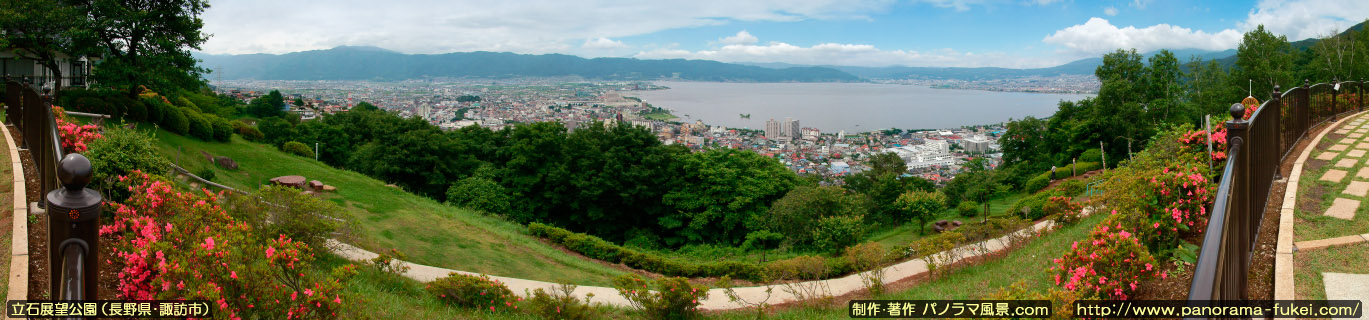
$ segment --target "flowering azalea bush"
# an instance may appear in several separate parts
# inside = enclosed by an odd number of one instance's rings
[[[515,296],[507,286],[497,280],[492,280],[486,275],[473,276],[453,272],[446,277],[437,279],[425,285],[425,289],[440,300],[453,305],[495,312],[517,309],[515,302],[522,301],[522,298]]]
[[[614,279],[614,288],[635,307],[644,312],[647,318],[654,319],[687,319],[700,317],[699,309],[700,301],[708,296],[708,287],[691,285],[685,278],[677,277],[660,278],[653,281],[647,281],[634,274],[627,274]],[[651,291],[654,283],[655,291]]]
[[[1212,133],[1212,149],[1211,160],[1216,163],[1224,164],[1228,156],[1226,152],[1228,150],[1227,141],[1227,128],[1219,123]],[[1183,134],[1179,141],[1194,152],[1205,153],[1207,149],[1207,137],[1208,131],[1202,129],[1189,131]]]
[[[88,143],[94,140],[102,138],[98,127],[94,125],[79,125],[68,118],[60,106],[53,106],[55,121],[61,141],[62,148],[68,152],[77,153],[84,153],[88,148]]]
[[[1181,238],[1193,234],[1201,234],[1206,226],[1209,214],[1208,209],[1215,199],[1213,194],[1216,186],[1202,173],[1204,169],[1196,167],[1185,167],[1176,165],[1162,169],[1159,174],[1148,179],[1150,194],[1142,195],[1147,214],[1143,217],[1135,217],[1125,220],[1133,224],[1140,223],[1132,226],[1140,235],[1142,240],[1156,256],[1168,257],[1170,252],[1178,246]]]
[[[1073,224],[1079,221],[1082,216],[1083,205],[1078,202],[1074,201],[1072,197],[1066,196],[1056,196],[1050,198],[1043,206],[1043,210],[1049,216],[1053,216],[1057,226],[1061,226]]]
[[[1054,274],[1055,283],[1067,290],[1079,292],[1083,297],[1104,299],[1125,300],[1137,291],[1141,283],[1151,276],[1167,277],[1166,273],[1155,267],[1155,260],[1137,238],[1120,223],[1113,221],[1121,219],[1109,219],[1093,231],[1087,240],[1073,242],[1071,249],[1065,256],[1052,260],[1057,265],[1050,269]]]
[[[101,236],[112,240],[111,259],[104,262],[114,266],[117,271],[117,295],[119,299],[141,300],[164,299],[185,299],[210,300],[217,308],[216,313],[228,319],[257,318],[318,319],[338,318],[337,311],[343,306],[340,294],[343,284],[355,271],[350,265],[334,269],[330,275],[316,276],[310,273],[314,256],[308,245],[283,236],[273,239],[254,237],[248,224],[233,219],[217,203],[221,195],[205,191],[201,194],[175,191],[170,183],[137,170],[132,175],[119,177],[119,186],[133,194],[123,203],[106,203],[115,214],[112,222],[100,227]]]

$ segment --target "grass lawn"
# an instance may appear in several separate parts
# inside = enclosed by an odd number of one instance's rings
[[[1295,206],[1294,241],[1314,240],[1361,234],[1369,232],[1369,205],[1359,205],[1351,221],[1324,215],[1325,211],[1332,206],[1335,199],[1341,198],[1359,201],[1363,203],[1369,202],[1369,197],[1358,196],[1342,192],[1353,182],[1363,183],[1365,179],[1357,177],[1357,173],[1363,168],[1368,167],[1360,157],[1348,157],[1347,152],[1354,150],[1361,143],[1369,141],[1358,138],[1348,138],[1333,131],[1327,134],[1317,145],[1317,149],[1312,152],[1312,157],[1320,156],[1332,146],[1349,141],[1346,151],[1332,152],[1337,155],[1328,161],[1311,158],[1307,159],[1309,164],[1325,164],[1315,169],[1310,166],[1305,167],[1299,185],[1298,202]],[[1346,177],[1339,182],[1324,181],[1320,179],[1329,170],[1340,170],[1346,172]],[[1349,167],[1337,167],[1336,164],[1343,160],[1354,163]]]
[[[1321,300],[1326,299],[1326,293],[1322,278],[1322,272],[1369,274],[1369,244],[1360,243],[1354,245],[1330,247],[1320,249],[1300,251],[1294,254],[1295,290],[1296,299],[1303,300]]]
[[[408,255],[409,260],[416,263],[466,271],[544,281],[567,281],[584,285],[610,285],[611,279],[622,272],[593,261],[566,254],[526,234],[525,227],[515,223],[442,204],[428,198],[409,193],[359,173],[337,169],[317,161],[283,153],[270,146],[246,141],[235,135],[231,143],[206,142],[160,130],[156,134],[159,149],[170,159],[193,173],[207,167],[215,172],[215,182],[244,190],[254,190],[274,176],[299,175],[337,187],[336,193],[322,195],[326,199],[338,204],[345,209],[344,217],[349,217],[355,224],[350,243],[377,253],[395,248]],[[237,171],[220,170],[201,155],[201,150],[216,156],[228,156],[239,164]]]
[[[679,118],[668,112],[663,111],[661,112],[647,113],[643,113],[642,116],[646,119],[650,120],[667,121],[678,119]]]
[[[916,223],[909,223],[900,226],[873,233],[865,240],[870,241],[875,241],[887,247],[907,245],[923,237]],[[998,216],[1005,215],[1007,210],[1018,201],[1029,194],[1023,193],[1014,193],[1001,198],[989,201],[991,216]],[[955,208],[949,208],[938,213],[930,220],[926,226],[928,234],[932,234],[932,225],[938,220],[959,220],[967,223],[983,219],[982,215],[973,217],[963,217],[959,215]]]
[[[969,266],[959,268],[938,276],[932,281],[919,284],[906,290],[868,298],[873,299],[928,300],[979,299],[994,293],[997,288],[1006,288],[1020,281],[1024,281],[1028,291],[1043,291],[1053,286],[1052,273],[1045,271],[1052,265],[1052,259],[1062,256],[1068,251],[1072,242],[1085,238],[1095,225],[1103,220],[1107,215],[1097,214],[1084,219],[1079,223],[1034,239],[1003,257]],[[823,307],[796,307],[778,312],[773,318],[786,319],[845,318],[847,310],[843,308]],[[753,315],[742,312],[730,312],[712,315],[720,319],[749,319]]]
[[[13,221],[13,210],[4,210],[5,214],[0,220],[0,254],[0,275],[0,291],[0,300],[7,300],[9,281],[9,267],[11,256],[11,248],[13,241],[13,223],[27,223],[27,221]],[[11,161],[8,148],[0,147],[0,161],[0,207],[7,208],[13,208],[14,182]],[[0,117],[3,117],[3,112],[0,112]]]

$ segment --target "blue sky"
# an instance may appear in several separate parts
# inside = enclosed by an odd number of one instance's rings
[[[462,51],[502,51],[522,53],[561,53],[589,57],[681,58],[739,62],[771,62],[873,66],[1048,67],[1122,48],[1135,48],[1143,52],[1161,49],[1225,50],[1237,47],[1241,34],[1261,24],[1292,41],[1329,34],[1369,18],[1369,1],[1349,0],[1257,1],[1189,1],[1161,0],[1087,1],[1051,0],[752,0],[635,1],[627,0],[398,1],[380,2],[365,0],[313,1],[229,0],[214,3],[204,14],[206,32],[213,34],[202,50],[212,54],[279,53],[330,48],[341,45],[375,46],[407,53],[440,53]]]

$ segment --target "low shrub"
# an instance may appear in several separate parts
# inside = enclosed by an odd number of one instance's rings
[[[492,280],[486,275],[473,276],[453,272],[446,277],[437,279],[425,285],[425,290],[435,296],[441,301],[450,305],[479,310],[488,310],[492,312],[508,311],[517,308],[512,304],[519,300],[506,285],[496,280]]]
[[[160,97],[143,97],[138,100],[144,107],[146,111],[146,121],[150,123],[161,123],[166,114],[166,110],[175,107],[163,101]]]
[[[85,155],[91,162],[92,168],[99,168],[93,172],[92,185],[96,188],[104,189],[112,193],[109,201],[119,201],[129,195],[127,191],[120,188],[112,188],[117,177],[131,174],[136,171],[157,174],[162,174],[170,171],[171,162],[162,156],[156,146],[155,138],[137,131],[119,126],[112,126],[107,128],[102,138],[91,141]]]
[[[163,118],[160,126],[164,129],[175,134],[184,135],[188,133],[190,129],[190,121],[186,114],[178,108],[166,108],[164,112]]]
[[[813,232],[814,243],[817,248],[828,251],[833,251],[838,252],[860,241],[865,236],[866,226],[862,215],[855,216],[833,216],[820,218],[815,225]]]
[[[1052,310],[1048,319],[1064,320],[1067,319],[1077,319],[1074,315],[1074,308],[1073,303],[1081,298],[1078,292],[1056,288],[1051,288],[1043,292],[1028,289],[1027,282],[1023,280],[1006,287],[1001,288],[989,295],[984,299],[991,300],[1049,300]]]
[[[878,295],[884,293],[884,265],[892,260],[889,251],[883,248],[879,243],[871,242],[867,242],[862,244],[846,248],[843,258],[856,270],[866,270],[859,273],[863,286],[873,295]]]
[[[820,257],[812,256],[800,256],[792,258],[774,261],[766,265],[767,272],[778,280],[797,280],[784,283],[782,289],[796,298],[796,300],[811,302],[820,302],[831,297],[830,288],[822,281],[817,281],[832,273],[832,265]]]
[[[291,187],[267,185],[263,187],[254,195],[234,195],[228,198],[227,205],[238,219],[253,226],[253,229],[266,236],[283,234],[314,247],[324,247],[333,234],[345,225],[343,218],[336,216],[345,211],[332,202],[323,200],[303,193]]]
[[[625,274],[614,279],[614,288],[637,309],[642,311],[648,319],[690,319],[699,318],[701,314],[699,309],[700,301],[708,296],[708,287],[691,285],[687,279],[679,277],[660,278],[649,282],[634,274]]]
[[[1037,192],[1047,187],[1050,181],[1048,176],[1044,175],[1038,175],[1028,180],[1024,183],[1023,187],[1024,191],[1029,192]]]
[[[540,287],[526,296],[530,297],[527,304],[528,308],[527,312],[545,319],[581,320],[586,319],[597,319],[599,316],[591,306],[592,293],[588,294],[583,302],[572,294],[577,286],[563,282],[549,292]]]
[[[225,120],[223,118],[216,115],[207,115],[210,117],[213,129],[213,140],[221,142],[229,142],[234,131],[233,127]]]
[[[197,111],[189,109],[180,109],[186,115],[189,122],[188,133],[193,137],[203,141],[213,141],[213,127],[211,122],[202,114]]]
[[[238,120],[234,120],[229,123],[233,128],[234,132],[241,136],[244,140],[251,141],[261,141],[264,137],[263,133],[255,127]]]
[[[972,217],[977,216],[980,212],[981,207],[979,203],[972,201],[962,201],[957,205],[956,209],[960,216],[965,217]]]
[[[533,222],[528,224],[528,232],[534,236],[545,238],[554,243],[591,258],[613,263],[621,263],[629,267],[670,276],[695,277],[712,277],[731,276],[754,281],[761,279],[762,267],[756,264],[726,261],[728,262],[694,263],[665,258],[652,254],[630,249],[614,244],[592,235],[572,232],[564,229],[539,223]]]
[[[1058,226],[1070,225],[1078,222],[1081,217],[1081,213],[1083,209],[1083,205],[1074,201],[1071,197],[1065,196],[1055,196],[1048,199],[1043,206],[1043,210],[1047,216],[1054,217],[1055,221]]]
[[[1084,180],[1076,179],[1068,180],[1061,183],[1054,187],[1057,191],[1058,194],[1066,196],[1076,196],[1084,193],[1087,189],[1087,184]]]
[[[1083,162],[1097,162],[1101,163],[1102,159],[1102,154],[1101,149],[1094,148],[1096,149],[1089,149],[1085,151],[1079,156],[1078,161]]]
[[[1055,283],[1071,291],[1078,291],[1083,297],[1103,299],[1125,300],[1139,289],[1139,285],[1152,276],[1167,277],[1165,273],[1154,266],[1155,260],[1137,237],[1116,221],[1119,216],[1114,215],[1094,229],[1087,240],[1074,242],[1065,256],[1052,260],[1056,265],[1053,269]]]
[[[390,249],[389,252],[379,252],[376,257],[371,259],[369,266],[382,273],[397,275],[401,275],[407,272],[411,268],[404,261],[408,257],[397,249]]]
[[[215,177],[215,173],[212,169],[208,168],[204,168],[197,170],[194,174],[199,177],[203,179],[208,181],[212,181]]]
[[[448,188],[446,202],[451,205],[492,214],[507,214],[510,209],[511,198],[507,193],[504,187],[494,180],[484,177],[473,176],[462,179]]]
[[[312,149],[308,146],[302,143],[295,141],[288,141],[280,148],[285,152],[303,157],[310,158],[314,158],[314,153]]]
[[[1043,191],[1023,198],[1017,201],[1009,210],[1010,213],[1017,215],[1025,219],[1034,221],[1046,216],[1044,206],[1048,198],[1055,195],[1052,191]]]
[[[929,275],[933,275],[937,274],[937,270],[947,267],[959,259],[959,254],[953,249],[965,241],[964,235],[956,231],[948,231],[934,236],[926,237],[914,241],[907,249],[907,254],[911,256],[923,259],[927,266]]]

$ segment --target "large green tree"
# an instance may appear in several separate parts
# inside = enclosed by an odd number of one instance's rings
[[[815,187],[811,186],[801,186],[791,190],[771,205],[765,219],[769,229],[783,234],[786,241],[792,245],[808,247],[815,244],[815,230],[820,219],[830,217],[862,217],[871,209],[871,203],[867,198],[859,194],[850,193],[840,187],[830,186]]]
[[[1285,90],[1296,83],[1293,77],[1294,73],[1294,51],[1285,36],[1276,36],[1261,25],[1255,29],[1245,33],[1237,51],[1235,67],[1230,78],[1233,86],[1240,87],[1250,86],[1251,94],[1262,101],[1269,99],[1274,85],[1281,85]]]
[[[760,229],[759,225],[770,204],[784,195],[798,183],[798,176],[774,159],[750,151],[729,149],[713,149],[707,151],[694,153],[680,159],[681,167],[680,186],[665,195],[663,200],[677,213],[661,217],[659,221],[662,227],[678,235],[678,239],[667,239],[668,244],[680,242],[738,244],[749,231]]]
[[[8,49],[20,57],[33,60],[47,69],[58,79],[65,76],[59,64],[59,59],[73,59],[95,53],[90,33],[86,31],[86,23],[81,8],[53,0],[0,0],[0,49]],[[60,94],[61,81],[55,81],[53,93]]]
[[[204,84],[201,76],[206,70],[196,65],[196,60],[190,55],[190,49],[198,50],[209,35],[202,33],[203,22],[199,15],[210,5],[204,0],[86,0],[77,2],[88,22],[87,29],[102,49],[104,58],[96,69],[95,76],[102,84],[127,89],[130,97],[136,95],[140,86],[146,86],[155,90],[166,91],[177,88],[197,88]]]

